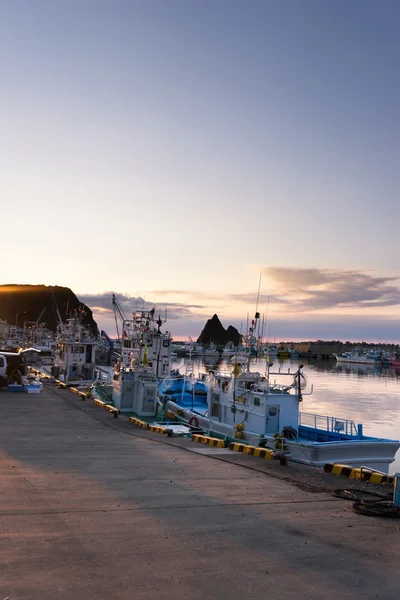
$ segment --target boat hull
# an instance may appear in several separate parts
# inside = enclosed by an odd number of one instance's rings
[[[357,467],[365,466],[371,469],[382,471],[388,473],[393,462],[397,451],[400,445],[398,441],[384,440],[354,440],[334,442],[318,443],[307,444],[302,442],[300,437],[299,441],[293,442],[288,440],[288,451],[291,455],[290,459],[297,462],[314,466],[321,467],[328,463],[337,463]]]
[[[336,358],[337,363],[358,364],[362,364],[379,366],[381,364],[380,362],[373,359],[369,359],[343,358]]]
[[[323,442],[314,442],[299,437],[295,440],[287,440],[288,460],[312,466],[321,467],[328,463],[338,463],[356,467],[364,466],[387,473],[390,469],[390,465],[394,460],[397,451],[400,447],[400,442],[395,440],[384,440],[372,438]],[[235,437],[234,426],[218,421],[201,414],[196,413],[173,402],[167,401],[168,409],[173,413],[188,421],[195,415],[199,426],[207,430],[212,434],[223,435],[234,441]],[[255,432],[245,431],[243,441],[257,446],[262,437]],[[266,446],[275,450],[276,439],[272,436],[265,436]]]

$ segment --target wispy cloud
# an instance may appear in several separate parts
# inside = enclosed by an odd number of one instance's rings
[[[86,304],[93,312],[105,316],[114,314],[114,307],[112,301],[113,294],[114,294],[123,313],[130,319],[132,312],[139,310],[149,310],[155,305],[146,301],[141,297],[133,297],[129,295],[110,291],[99,294],[79,294],[80,301]],[[175,319],[188,318],[196,316],[196,312],[208,308],[200,304],[193,304],[166,302],[156,304],[156,311],[163,315],[167,310],[168,319]]]
[[[283,305],[288,311],[309,312],[335,308],[347,309],[362,308],[376,308],[400,305],[400,288],[394,284],[400,277],[376,277],[365,271],[359,270],[349,270],[329,269],[264,267],[263,272],[263,279],[262,286],[264,290],[259,297],[259,307],[265,307],[267,303],[271,305]],[[154,294],[160,296],[174,295],[178,296],[195,297],[205,302],[215,301],[227,304],[237,303],[255,306],[257,295],[255,290],[250,292],[222,295],[191,291],[187,291],[182,290],[157,290]],[[266,286],[271,289],[271,293],[265,293]]]
[[[374,308],[400,305],[400,288],[392,283],[398,281],[400,277],[375,277],[364,271],[350,270],[316,269],[303,269],[268,267],[263,270],[263,274],[269,279],[275,291],[275,297],[286,303],[287,307],[299,311],[314,311],[335,308]]]

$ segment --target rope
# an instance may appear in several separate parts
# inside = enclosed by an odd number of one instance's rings
[[[352,506],[352,511],[358,514],[366,516],[370,516],[391,518],[400,519],[400,507],[396,506],[391,501],[387,500],[381,500],[383,501],[362,502],[355,502]]]
[[[392,495],[383,495],[377,492],[366,490],[362,490],[355,488],[347,489],[343,489],[339,488],[332,491],[333,496],[347,500],[359,502],[365,501],[370,502],[375,502],[379,500],[388,500],[392,498]]]
[[[366,516],[370,516],[392,518],[400,519],[400,507],[396,506],[391,499],[393,494],[387,494],[385,496],[376,492],[364,490],[352,489],[336,489],[331,493],[336,497],[348,500],[353,501],[351,510],[356,513]]]

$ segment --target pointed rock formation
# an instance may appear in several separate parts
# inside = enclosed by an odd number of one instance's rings
[[[214,314],[211,319],[207,320],[206,324],[196,342],[204,345],[205,344],[213,343],[219,346],[225,346],[228,341],[233,342],[234,345],[238,345],[240,340],[240,335],[236,328],[230,325],[226,331],[222,325],[217,314]]]
[[[228,341],[232,342],[234,346],[238,346],[239,345],[241,341],[241,337],[242,337],[236,328],[230,325],[226,331],[227,341]]]

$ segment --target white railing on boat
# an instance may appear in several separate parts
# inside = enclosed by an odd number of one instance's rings
[[[299,414],[298,425],[310,427],[321,430],[330,432],[341,433],[348,435],[355,436],[359,436],[359,430],[353,420],[344,419],[328,416],[300,412]]]

